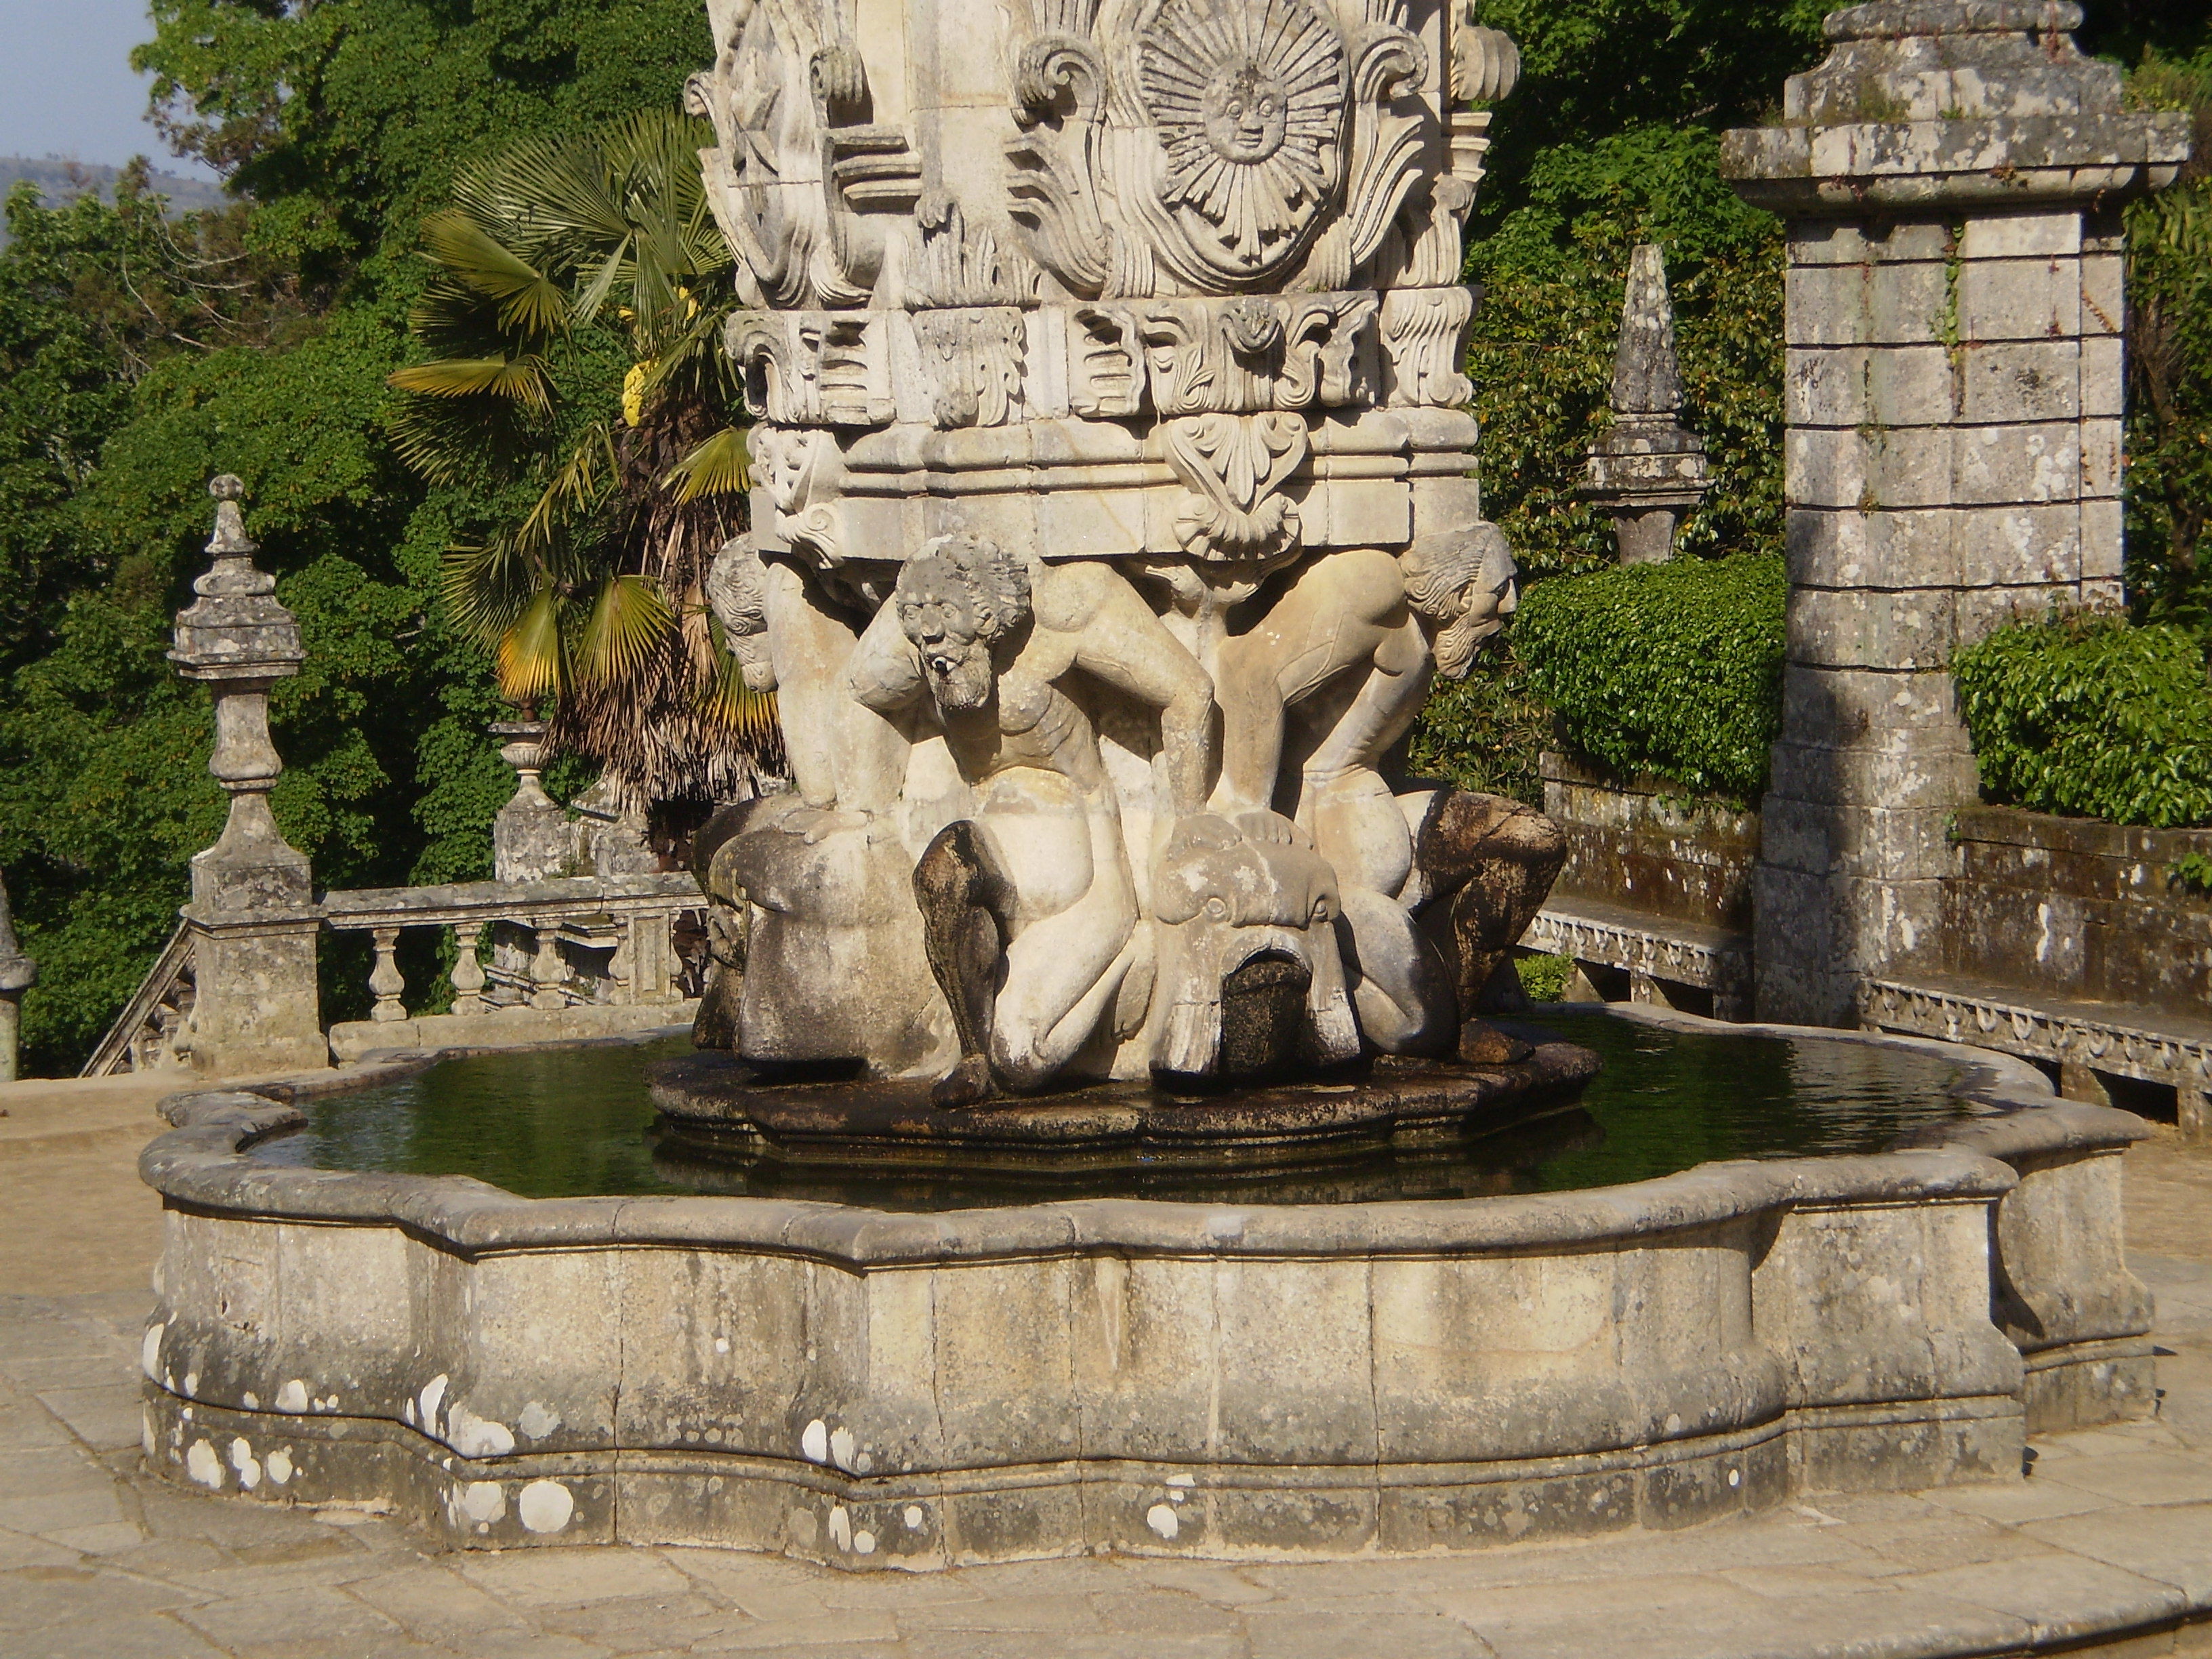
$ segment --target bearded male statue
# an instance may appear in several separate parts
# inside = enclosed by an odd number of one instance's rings
[[[1468,1060],[1488,1064],[1515,1057],[1515,1045],[1472,1017],[1563,866],[1567,848],[1558,828],[1534,810],[1503,798],[1389,779],[1384,770],[1425,700],[1437,672],[1460,678],[1515,606],[1516,568],[1501,531],[1482,523],[1413,546],[1400,557],[1370,549],[1327,554],[1302,568],[1256,623],[1224,641],[1218,663],[1224,726],[1223,772],[1214,804],[1223,812],[1273,806],[1304,830],[1338,875],[1355,1006],[1366,1039],[1385,1053],[1441,1054],[1455,1049]]]
[[[1115,791],[1088,702],[1121,699],[1158,722],[1160,766],[1173,816],[1181,820],[1201,810],[1213,762],[1210,678],[1120,573],[1101,562],[1054,565],[1017,558],[973,536],[952,535],[927,542],[902,568],[895,591],[860,641],[848,672],[853,695],[869,709],[894,719],[923,705],[933,708],[961,775],[975,792],[973,814],[945,826],[923,853],[913,875],[930,966],[951,1006],[962,1057],[933,1092],[939,1106],[969,1105],[1003,1087],[1033,1091],[1068,1065],[1110,1018],[1114,1037],[1125,1040],[1141,1028],[1151,998],[1153,962]]]

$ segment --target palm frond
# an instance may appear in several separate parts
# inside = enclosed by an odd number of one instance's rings
[[[486,646],[496,648],[541,594],[551,591],[542,564],[531,559],[512,537],[500,536],[477,545],[448,547],[444,556],[440,574],[440,595],[448,617],[456,628]]]
[[[555,334],[568,322],[567,299],[556,282],[495,240],[473,217],[458,210],[432,215],[422,222],[422,237],[429,255],[459,282],[498,302],[500,324],[540,336]]]
[[[462,398],[483,395],[501,398],[536,414],[550,413],[554,396],[541,361],[534,357],[480,359],[442,358],[396,370],[387,380],[395,389],[428,397]]]
[[[497,673],[501,696],[516,705],[534,704],[556,696],[567,683],[567,652],[562,635],[559,594],[549,585],[540,588],[527,608],[498,641]]]
[[[743,665],[730,649],[724,630],[711,612],[702,611],[703,627],[714,662],[714,671],[701,682],[700,705],[702,718],[729,731],[738,740],[758,752],[763,746],[781,742],[780,716],[775,692],[757,691],[744,682]]]
[[[645,575],[624,574],[611,577],[605,581],[576,642],[580,677],[600,685],[612,684],[637,674],[664,642],[674,617],[658,582]]]
[[[593,511],[602,501],[619,466],[608,423],[599,422],[580,434],[515,533],[520,543],[538,550],[550,549],[563,526]]]
[[[674,487],[678,503],[688,503],[709,495],[742,495],[751,488],[748,453],[744,432],[736,427],[726,427],[702,441],[670,470],[661,481],[663,488]]]
[[[511,477],[541,439],[533,419],[507,398],[491,397],[454,398],[410,395],[398,400],[385,415],[385,427],[402,462],[431,483],[447,487],[463,484],[481,477],[497,483]]]

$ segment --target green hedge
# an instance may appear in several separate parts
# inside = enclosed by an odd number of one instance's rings
[[[2203,647],[2190,632],[2172,625],[2131,626],[2117,617],[2062,617],[2045,623],[2008,627],[1954,654],[1952,665],[1962,714],[1972,736],[1984,791],[1995,799],[2037,811],[2094,817],[2118,823],[2166,828],[2212,823],[2212,686],[2208,686]]]
[[[1769,747],[1779,732],[1787,578],[1780,556],[1742,555],[1716,560],[1685,559],[1539,582],[1530,586],[1514,623],[1516,645],[1535,693],[1549,705],[1575,746],[1620,772],[1655,775],[1694,791],[1752,801],[1765,789]]]

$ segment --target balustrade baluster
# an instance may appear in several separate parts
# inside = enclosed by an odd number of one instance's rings
[[[538,1010],[555,1011],[566,1007],[568,1000],[561,988],[567,977],[567,970],[557,945],[561,920],[550,917],[526,924],[533,929],[537,951],[531,965],[531,978],[537,988],[532,998],[532,1006]]]
[[[400,930],[397,926],[373,928],[372,932],[376,959],[368,985],[376,998],[371,1018],[380,1023],[400,1022],[408,1017],[402,997],[406,982],[396,963],[396,949]]]
[[[610,1000],[616,1005],[628,1005],[634,1000],[633,992],[638,919],[632,914],[617,918],[618,943],[609,961],[608,973],[612,987]]]
[[[482,994],[488,979],[478,957],[478,927],[471,924],[457,924],[453,930],[457,954],[450,978],[455,991],[453,1012],[465,1016],[487,1012],[489,1006]]]

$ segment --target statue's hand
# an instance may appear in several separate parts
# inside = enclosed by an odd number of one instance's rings
[[[865,812],[808,808],[791,814],[776,826],[785,833],[799,836],[811,847],[837,833],[867,828],[872,818]]]

